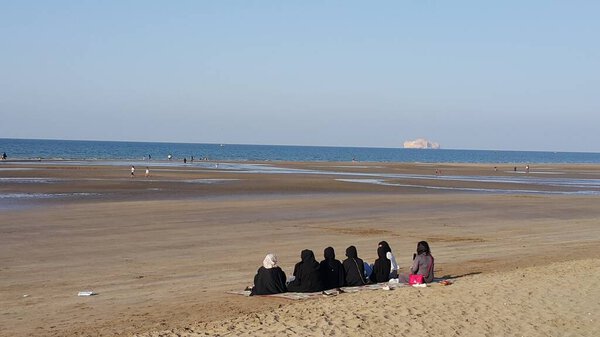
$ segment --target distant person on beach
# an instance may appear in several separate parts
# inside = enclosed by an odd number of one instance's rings
[[[412,266],[410,270],[410,274],[422,275],[425,283],[429,283],[433,281],[434,275],[434,259],[431,253],[428,243],[425,241],[420,241],[417,245],[417,253],[413,255],[413,262]],[[399,283],[409,283],[409,274],[400,274],[399,277]]]
[[[306,249],[301,252],[301,261],[296,264],[294,270],[294,280],[288,284],[288,291],[293,292],[316,292],[324,290],[320,272],[320,265],[315,259],[314,253],[310,250]]]
[[[325,290],[330,289],[338,288],[344,286],[345,278],[344,269],[342,264],[339,260],[335,259],[335,250],[331,247],[327,247],[324,251],[324,260],[320,262],[320,267],[321,277],[323,284]]]
[[[132,164],[131,169],[131,176],[133,179],[135,172],[135,168]]]
[[[374,283],[388,282],[390,278],[391,261],[386,257],[386,252],[385,248],[380,246],[377,250],[378,258],[375,262],[373,266],[373,271],[370,276],[370,280]]]
[[[386,257],[390,260],[390,278],[397,278],[398,276],[398,272],[399,268],[395,258],[389,245],[386,241],[383,241],[379,242],[378,247],[383,247],[386,253]]]
[[[343,261],[343,265],[345,273],[345,284],[348,286],[359,286],[367,284],[368,280],[364,276],[364,264],[363,260],[358,257],[357,250],[355,246],[349,246],[346,250],[347,259]]]
[[[185,165],[187,162],[187,158],[184,157],[183,161]]]
[[[150,159],[152,158],[150,154],[148,156],[148,160],[152,160]]]
[[[147,166],[145,172],[145,177],[148,178],[150,174],[149,168]]]
[[[167,157],[169,161],[170,160],[172,159],[172,155],[170,154],[169,153]]]
[[[263,265],[258,270],[254,278],[254,285],[251,289],[251,295],[266,295],[287,292],[286,281],[286,276],[282,269],[277,264],[278,261],[276,255],[272,254],[267,254],[263,261]]]
[[[517,171],[517,167],[515,165],[514,170],[515,173]]]
[[[3,152],[2,156],[2,160],[6,160],[7,159],[7,155],[6,152]]]
[[[530,169],[530,166],[528,165],[526,165],[525,169],[526,173],[529,173]]]

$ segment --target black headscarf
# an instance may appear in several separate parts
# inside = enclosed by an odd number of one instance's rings
[[[385,253],[390,252],[392,251],[390,246],[389,245],[386,241],[381,241],[380,243],[379,241],[378,247],[383,247],[385,249]]]
[[[346,249],[346,253],[347,259],[343,261],[343,265],[346,277],[346,286],[358,286],[366,284],[367,282],[364,278],[364,263],[362,259],[358,258],[357,250],[355,246],[351,246]]]
[[[355,246],[349,246],[346,250],[346,256],[349,258],[358,258],[357,250]]]
[[[321,278],[323,282],[324,289],[331,289],[336,288],[343,287],[345,280],[344,269],[341,262],[335,258],[335,250],[331,247],[327,247],[324,251],[324,260],[320,262],[320,266]]]
[[[391,262],[386,256],[386,251],[385,247],[381,246],[382,247],[378,247],[377,254],[378,252],[378,258],[375,262],[373,267],[373,271],[370,277],[371,281],[377,283],[390,281],[389,280],[391,266]]]
[[[303,250],[301,253],[301,262],[297,263],[295,266],[294,272],[295,280],[288,285],[288,290],[294,292],[313,292],[322,291],[323,287],[319,267],[319,263],[315,260],[314,253],[310,250]]]

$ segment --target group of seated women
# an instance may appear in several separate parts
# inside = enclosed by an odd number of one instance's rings
[[[335,258],[335,251],[331,246],[324,249],[324,258],[320,263],[316,261],[314,253],[309,249],[301,251],[301,261],[295,265],[293,275],[290,282],[287,282],[286,275],[278,265],[277,257],[273,254],[267,254],[254,279],[254,285],[251,289],[251,295],[265,295],[286,292],[315,292],[347,286],[359,286],[374,283],[387,282],[391,279],[398,279],[400,283],[408,283],[410,274],[422,275],[425,283],[432,282],[434,275],[434,260],[426,241],[422,241],[417,244],[417,252],[413,256],[413,263],[409,273],[403,274],[398,273],[399,268],[389,245],[386,241],[380,241],[377,250],[378,257],[372,265],[365,262],[358,257],[356,246],[351,246],[346,249],[346,258],[342,263]]]

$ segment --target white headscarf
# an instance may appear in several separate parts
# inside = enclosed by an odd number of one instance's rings
[[[277,256],[274,254],[268,253],[263,261],[263,265],[266,269],[270,269],[277,266]]]

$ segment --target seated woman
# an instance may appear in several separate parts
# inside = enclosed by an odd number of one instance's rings
[[[335,250],[331,247],[327,247],[324,251],[324,260],[320,262],[320,267],[321,277],[323,284],[325,290],[330,289],[338,288],[344,286],[345,278],[343,265],[339,260],[335,259]]]
[[[277,264],[277,257],[273,254],[267,254],[263,262],[263,266],[259,268],[255,277],[254,278],[254,285],[251,290],[251,295],[264,295],[282,293],[287,291],[286,284],[286,276],[282,269]]]
[[[424,283],[429,283],[433,281],[434,275],[434,259],[431,254],[429,246],[426,241],[420,241],[417,245],[417,253],[413,257],[413,263],[410,272],[417,275],[423,275],[423,279]],[[409,283],[409,274],[403,274],[399,276],[399,283]]]
[[[391,262],[390,267],[390,274],[389,278],[397,278],[398,276],[398,270],[399,268],[395,258],[389,245],[386,241],[383,241],[379,242],[378,247],[383,247],[386,251],[386,256],[390,261]]]
[[[303,250],[301,253],[301,262],[296,263],[294,270],[294,280],[288,284],[288,291],[293,292],[316,292],[324,290],[321,278],[319,263],[315,260],[314,253],[310,250]]]
[[[390,278],[390,268],[391,262],[386,256],[386,249],[383,247],[378,247],[377,251],[378,255],[378,259],[374,262],[373,271],[370,277],[370,280],[375,283],[388,282]]]
[[[356,246],[351,246],[346,249],[346,253],[347,259],[343,261],[343,265],[345,273],[345,286],[359,286],[367,284],[368,282],[364,277],[364,263],[362,259],[358,258]]]

